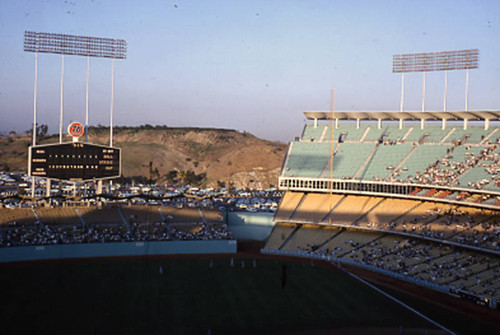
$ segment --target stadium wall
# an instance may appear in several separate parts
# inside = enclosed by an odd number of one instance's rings
[[[143,256],[166,255],[236,253],[237,249],[237,244],[236,240],[209,240],[207,241],[175,241],[153,242],[129,242],[107,243],[74,244],[56,245],[47,245],[4,248],[0,249],[0,263],[5,262],[16,262],[45,260],[66,259],[89,258],[112,257]]]
[[[234,238],[241,240],[246,240],[263,241],[268,238],[274,226],[273,218],[275,213],[257,212],[259,213],[239,212],[228,212],[227,215],[228,228],[233,234]]]

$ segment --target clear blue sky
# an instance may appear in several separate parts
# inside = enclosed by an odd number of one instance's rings
[[[479,48],[480,52],[480,68],[470,72],[469,109],[500,109],[500,1],[271,1],[188,1],[184,0],[150,1],[50,0],[16,1],[0,0],[0,131],[23,131],[31,127],[33,107],[34,54],[22,51],[24,30],[119,38],[128,40],[128,59],[116,61],[115,92],[115,125],[164,124],[171,126],[219,127],[248,131],[266,139],[287,141],[300,134],[304,123],[303,110],[329,110],[332,86],[336,88],[336,107],[340,110],[399,110],[401,75],[392,73],[392,54]],[[39,54],[38,121],[49,125],[49,132],[58,132],[61,55]],[[65,127],[72,121],[84,121],[86,65],[86,57],[66,56],[64,95]],[[91,61],[90,99],[90,124],[109,125],[111,60],[94,57]],[[449,72],[448,109],[464,109],[465,71]],[[442,110],[443,72],[427,73],[426,110]],[[419,72],[406,75],[405,88],[405,110],[420,110],[422,77]]]

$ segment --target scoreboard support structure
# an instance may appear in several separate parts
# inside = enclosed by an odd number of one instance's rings
[[[24,36],[24,51],[35,53],[35,67],[33,117],[33,143],[30,149],[29,174],[32,178],[32,198],[35,198],[36,177],[42,177],[47,178],[47,187],[46,194],[50,197],[50,179],[71,180],[87,180],[88,173],[82,175],[75,166],[79,166],[80,170],[83,164],[59,164],[59,174],[66,171],[63,178],[49,176],[55,171],[54,166],[58,164],[49,164],[53,167],[46,166],[44,169],[40,166],[31,167],[41,162],[31,161],[32,148],[36,150],[40,150],[36,143],[37,121],[37,95],[38,73],[38,53],[61,54],[60,116],[59,121],[59,143],[61,147],[53,146],[48,150],[59,149],[63,150],[64,146],[62,130],[63,126],[64,63],[65,55],[78,56],[85,56],[87,60],[85,112],[85,122],[84,131],[86,144],[88,142],[89,98],[90,57],[95,57],[112,59],[111,95],[110,110],[110,144],[106,150],[118,151],[119,158],[119,149],[112,147],[113,143],[114,76],[115,59],[127,59],[127,40],[117,39],[43,32],[25,31]],[[90,180],[114,178],[120,175],[107,176],[110,170],[98,169],[100,174],[95,174],[95,167],[90,175],[94,176]],[[50,157],[38,157],[39,161],[45,159],[50,160]],[[43,176],[42,169],[47,175]],[[116,173],[115,166],[112,170]],[[70,161],[69,157],[65,158]]]

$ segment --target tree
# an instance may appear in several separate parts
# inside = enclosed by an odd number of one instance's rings
[[[47,135],[48,131],[48,125],[44,124],[42,124],[37,126],[37,135],[41,137]],[[27,130],[24,132],[28,135],[33,135],[32,130],[34,128],[31,128]]]

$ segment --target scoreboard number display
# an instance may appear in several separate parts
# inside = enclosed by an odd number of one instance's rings
[[[32,146],[29,147],[29,176],[63,180],[78,181],[106,179],[119,177],[121,174],[121,149],[119,148],[85,143],[74,142],[70,143],[52,144]]]

